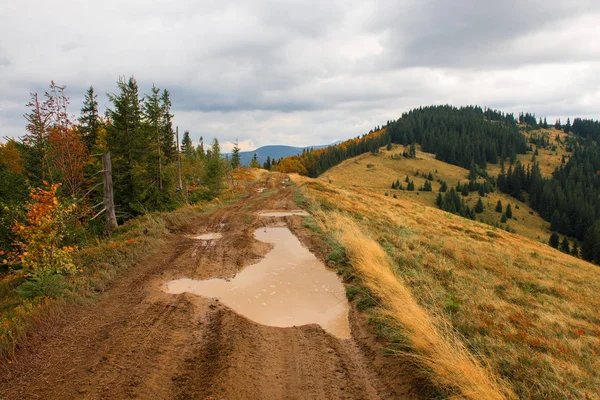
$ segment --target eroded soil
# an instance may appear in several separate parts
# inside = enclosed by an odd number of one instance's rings
[[[233,278],[244,266],[258,262],[270,249],[270,245],[254,239],[252,233],[258,228],[275,222],[256,214],[262,210],[292,210],[298,208],[293,202],[293,189],[281,186],[282,177],[272,175],[254,186],[269,188],[264,194],[249,189],[249,197],[192,220],[184,231],[169,236],[163,246],[121,275],[94,305],[72,305],[49,326],[29,338],[10,365],[4,361],[0,366],[0,399],[112,399],[135,398],[168,399],[370,399],[415,398],[415,393],[401,374],[403,370],[400,359],[387,356],[377,345],[360,316],[354,310],[350,315],[353,339],[339,340],[317,325],[283,328],[260,325],[235,313],[217,301],[185,293],[176,295],[166,293],[161,289],[164,282],[183,277],[196,279]],[[284,217],[287,225],[305,245],[322,259],[322,244],[312,232],[302,226],[302,216]],[[222,239],[206,241],[190,239],[186,235],[217,231],[223,235]]]

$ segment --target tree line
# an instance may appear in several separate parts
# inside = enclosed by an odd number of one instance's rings
[[[117,81],[116,92],[108,95],[110,104],[104,116],[100,112],[94,87],[88,89],[78,117],[71,115],[69,109],[70,101],[64,87],[52,82],[43,96],[33,92],[27,105],[25,134],[17,139],[6,138],[6,143],[0,145],[0,263],[5,271],[9,267],[20,269],[27,257],[33,257],[34,244],[26,241],[53,240],[48,246],[73,246],[105,233],[102,219],[97,217],[102,211],[103,188],[100,174],[102,167],[98,154],[110,153],[112,160],[112,176],[116,214],[119,222],[150,212],[172,210],[181,205],[218,196],[223,191],[223,180],[228,172],[239,166],[239,155],[228,162],[223,159],[217,138],[205,151],[202,137],[197,147],[193,144],[188,131],[184,132],[180,152],[177,145],[170,92],[153,85],[148,94],[140,94],[136,78],[121,78]],[[41,247],[42,257],[37,260],[38,264],[53,264]],[[61,233],[45,238],[37,233],[44,231]],[[29,228],[35,235],[23,237]]]

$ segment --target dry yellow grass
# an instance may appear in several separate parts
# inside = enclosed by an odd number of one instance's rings
[[[331,183],[338,187],[362,189],[381,194],[388,193],[390,197],[395,194],[398,198],[415,200],[429,206],[434,207],[440,184],[433,182],[433,192],[426,192],[399,190],[391,190],[391,183],[399,178],[403,186],[406,187],[404,180],[407,175],[413,180],[417,188],[425,183],[425,177],[415,175],[416,172],[427,173],[431,172],[434,178],[446,181],[449,186],[455,186],[457,182],[468,183],[468,170],[435,159],[434,155],[417,151],[417,159],[391,159],[391,155],[402,154],[403,147],[395,144],[390,152],[382,148],[379,154],[375,155],[367,153],[345,161],[321,175],[317,180]],[[544,220],[526,204],[498,191],[487,195],[484,200],[485,210],[476,217],[488,223],[501,223],[501,213],[495,212],[496,203],[500,200],[504,207],[511,203],[514,218],[508,221],[508,225],[519,234],[538,241],[546,242],[551,234],[549,223]],[[476,191],[464,199],[470,207],[474,207],[479,197]]]
[[[366,188],[340,187],[333,183],[295,176],[296,181],[323,216],[325,232],[335,234],[340,225],[326,222],[349,217],[362,234],[373,241],[351,240],[351,234],[343,236],[358,273],[366,284],[381,296],[381,307],[397,319],[404,329],[412,329],[411,324],[427,326],[431,321],[446,340],[443,327],[447,324],[472,354],[483,358],[483,365],[489,365],[493,373],[500,377],[519,398],[600,398],[600,280],[599,267],[564,254],[538,242],[441,211],[410,199],[392,199]],[[380,288],[384,281],[396,288],[401,285],[408,287],[413,298],[429,315],[427,323],[413,308],[393,299],[401,295],[388,288]],[[464,396],[471,393],[468,383],[456,375],[465,372],[457,368],[451,370],[440,368],[435,371],[439,382],[454,382]],[[433,343],[429,341],[414,345],[425,360],[431,358]],[[360,264],[374,261],[392,270],[393,275],[373,266],[370,272]],[[382,248],[390,261],[380,261]],[[453,347],[451,337],[444,346]],[[361,243],[365,243],[366,249],[360,250]],[[406,321],[415,315],[414,322]]]
[[[402,279],[396,276],[390,264],[388,256],[378,243],[366,237],[350,218],[334,214],[326,217],[326,226],[335,227],[339,234],[340,240],[348,252],[350,261],[364,279],[368,288],[376,295],[383,305],[383,311],[396,326],[404,332],[416,354],[411,355],[431,371],[433,379],[439,386],[456,389],[461,397],[472,399],[504,399],[506,395],[515,396],[505,389],[504,394],[495,377],[480,365],[466,349],[463,344],[447,331],[443,333],[436,324],[433,317],[419,305]]]
[[[561,165],[562,157],[563,155],[568,157],[571,153],[566,151],[566,140],[570,135],[551,127],[550,129],[540,129],[529,132],[522,130],[523,134],[528,138],[533,134],[538,135],[542,135],[548,138],[551,145],[553,144],[557,146],[556,151],[552,151],[549,149],[545,149],[539,148],[536,159],[539,164],[542,175],[546,177],[550,177],[556,168]],[[532,154],[518,154],[517,159],[525,166],[531,164]],[[499,164],[488,164],[487,169],[491,176],[496,176],[499,174],[501,169]],[[560,138],[560,142],[555,141],[557,134]],[[532,146],[535,150],[535,145]]]

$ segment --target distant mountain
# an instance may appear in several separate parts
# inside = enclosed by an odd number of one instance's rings
[[[252,151],[246,151],[240,152],[240,156],[241,164],[247,166],[252,160],[254,153],[256,153],[258,161],[262,165],[266,160],[269,157],[276,160],[285,157],[301,154],[304,149],[316,149],[325,148],[331,145],[340,143],[340,141],[328,145],[324,145],[303,147],[297,147],[282,145],[269,145],[260,147]]]

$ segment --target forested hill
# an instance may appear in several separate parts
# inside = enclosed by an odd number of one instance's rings
[[[416,109],[404,114],[398,120],[387,123],[387,131],[393,143],[408,145],[415,142],[421,144],[423,152],[435,153],[437,159],[466,168],[470,167],[472,160],[482,168],[486,168],[486,163],[497,163],[499,157],[515,160],[517,154],[525,154],[527,147],[526,139],[520,132],[512,114],[506,114],[493,110],[483,110],[479,107],[459,107],[445,106],[433,106]]]
[[[376,153],[381,146],[393,143],[408,145],[417,143],[422,145],[423,151],[435,153],[437,158],[443,161],[468,168],[473,161],[483,169],[487,162],[497,163],[499,156],[515,160],[517,154],[525,154],[527,147],[526,139],[520,132],[513,115],[475,106],[457,108],[448,105],[417,108],[404,114],[397,121],[390,121],[382,128],[377,127],[368,134],[344,142],[338,145],[281,160],[279,169],[288,172],[295,172],[315,177],[344,160],[369,151]]]
[[[554,247],[558,247],[559,239],[557,233],[576,239],[570,249],[567,237],[564,238],[560,249],[578,256],[578,241],[581,241],[581,255],[584,259],[600,264],[600,192],[600,148],[597,141],[600,137],[600,122],[576,118],[571,126],[570,120],[563,127],[558,123],[557,127],[567,133],[574,133],[567,145],[573,148],[573,153],[568,160],[563,159],[563,163],[554,172],[551,178],[542,178],[538,163],[534,161],[531,167],[526,168],[518,162],[510,166],[506,172],[499,175],[497,180],[499,189],[517,198],[523,199],[526,192],[530,206],[539,212],[544,219],[550,222],[553,233],[550,242]],[[536,147],[551,145],[543,143],[536,143]]]

